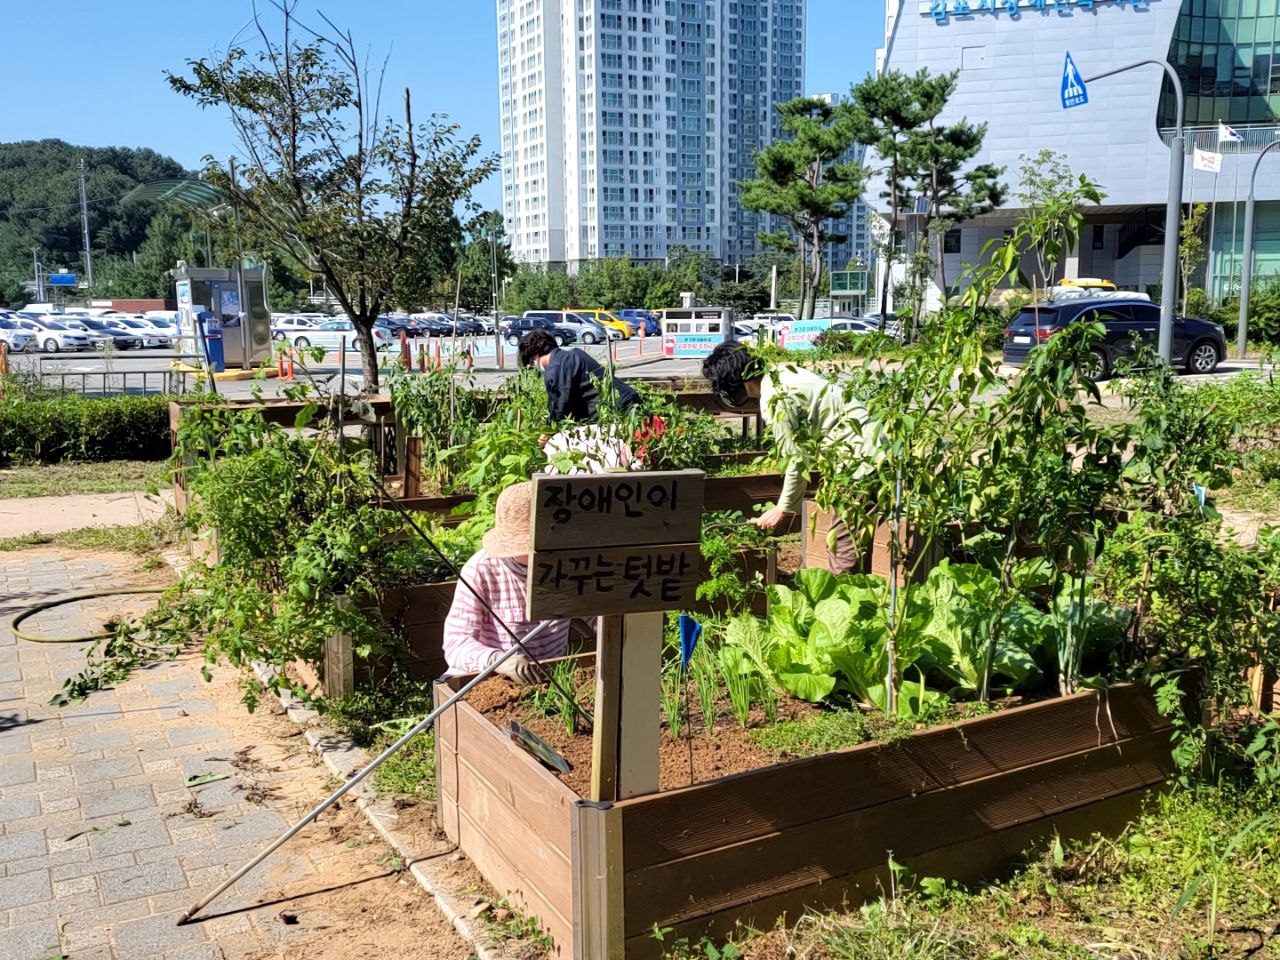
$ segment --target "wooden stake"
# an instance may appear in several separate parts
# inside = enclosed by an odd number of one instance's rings
[[[605,616],[599,617],[591,792],[590,799],[605,802],[657,792],[659,784],[659,747],[661,687],[661,656],[664,616],[663,612]]]

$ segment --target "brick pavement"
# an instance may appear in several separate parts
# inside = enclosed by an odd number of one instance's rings
[[[82,644],[45,645],[16,640],[7,628],[13,612],[35,601],[67,593],[129,584],[128,570],[82,553],[66,557],[44,552],[0,554],[0,960],[46,960],[64,953],[75,960],[158,958],[172,960],[235,956],[280,940],[279,932],[259,929],[262,919],[245,912],[179,928],[173,923],[180,912],[259,848],[262,840],[283,830],[296,807],[247,799],[244,763],[235,764],[236,752],[254,744],[243,728],[235,735],[192,660],[160,664],[81,704],[59,709],[46,703],[84,663]],[[266,889],[313,874],[324,861],[303,850],[249,876],[217,906],[224,914]],[[145,601],[134,599],[89,603],[43,614],[26,628],[60,636],[91,632],[107,614]],[[190,790],[183,783],[188,775],[226,773],[231,778]],[[207,816],[192,815],[189,805],[194,795]]]

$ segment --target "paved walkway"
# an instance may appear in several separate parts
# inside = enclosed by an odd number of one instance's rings
[[[428,904],[410,900],[419,892],[396,877],[353,809],[321,822],[210,908],[211,920],[178,928],[176,917],[322,796],[325,776],[292,726],[264,706],[250,719],[230,682],[204,683],[194,657],[152,667],[81,704],[57,709],[47,702],[84,665],[85,645],[18,642],[7,628],[16,610],[54,595],[131,584],[128,559],[34,550],[0,555],[0,960],[45,960],[62,955],[77,960],[197,960],[201,958],[362,957],[361,943],[383,956],[464,957],[466,952]],[[54,637],[88,633],[111,614],[137,612],[146,598],[116,598],[48,611],[23,626]],[[404,951],[366,943],[370,926],[395,933],[401,919],[428,939],[432,927],[443,926],[445,939]],[[396,912],[374,921],[365,902],[349,908],[332,898],[361,892]],[[338,951],[343,909],[360,939]],[[186,778],[209,775],[226,778],[188,789]],[[405,948],[414,941],[407,925],[396,933]],[[280,904],[302,915],[287,918]]]
[[[0,539],[36,533],[53,534],[86,527],[129,526],[161,519],[173,501],[172,491],[162,491],[157,498],[138,492],[75,495],[9,499],[0,499]]]

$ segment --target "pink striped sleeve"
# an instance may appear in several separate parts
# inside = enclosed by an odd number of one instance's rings
[[[492,629],[486,629],[490,617],[471,590],[461,585],[456,588],[450,611],[445,621],[443,633],[443,644],[445,659],[452,674],[464,674],[477,672],[490,664],[501,649],[485,641],[494,636]],[[480,561],[481,555],[477,554],[466,563],[461,572],[462,578],[483,595],[490,594],[493,586],[489,573]]]

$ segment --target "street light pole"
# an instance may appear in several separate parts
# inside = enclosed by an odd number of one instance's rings
[[[41,270],[38,258],[38,247],[32,247],[33,259],[33,277],[35,285],[35,302],[39,303],[44,301],[43,285],[41,281]]]
[[[1185,99],[1182,84],[1176,72],[1167,61],[1151,59],[1136,62],[1085,78],[1085,84],[1145,66],[1157,66],[1164,70],[1173,85],[1176,96],[1176,126],[1170,149],[1170,163],[1165,225],[1165,241],[1163,253],[1161,307],[1158,342],[1159,357],[1166,364],[1171,364],[1173,335],[1178,285],[1178,245],[1180,228],[1186,141],[1184,126],[1185,118]]]
[[[1275,140],[1266,146],[1256,158],[1251,175],[1245,214],[1243,255],[1241,278],[1237,346],[1239,359],[1244,359],[1247,345],[1247,326],[1253,266],[1253,254],[1256,198],[1255,194],[1256,180],[1262,159],[1272,150],[1280,147],[1280,140]]]

